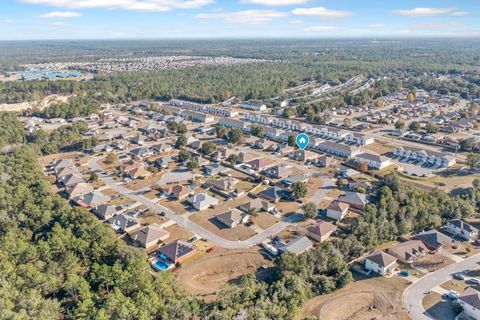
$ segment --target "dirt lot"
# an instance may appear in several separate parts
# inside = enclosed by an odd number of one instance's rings
[[[262,278],[268,275],[268,269],[260,271],[259,268],[267,268],[271,267],[273,263],[265,257],[257,250],[225,250],[217,249],[216,253],[208,254],[182,268],[177,274],[180,284],[190,293],[201,296],[207,301],[211,301],[215,299],[217,293],[223,284],[228,283],[235,283],[242,276],[249,273],[257,272],[257,277]]]
[[[373,319],[392,320],[405,320],[410,319],[406,311],[402,309],[402,294],[404,289],[408,286],[408,282],[397,277],[391,278],[376,277],[357,281],[331,294],[312,298],[305,305],[299,318],[310,316],[320,319],[337,320],[369,320]]]
[[[88,157],[83,154],[79,153],[57,153],[59,154],[54,154],[46,156],[40,157],[39,160],[39,164],[43,167],[50,163],[51,162],[55,159],[70,159],[75,161],[81,164],[85,164],[88,160]]]
[[[42,109],[48,106],[53,103],[58,102],[66,102],[70,96],[50,95],[42,99],[34,101],[17,103],[9,104],[5,103],[0,105],[0,111],[13,111],[17,112],[29,109]]]
[[[438,270],[453,263],[453,262],[454,261],[449,258],[445,257],[440,254],[436,253],[437,254],[429,254],[421,258],[417,261],[415,262],[415,266],[429,270],[431,272]]]
[[[270,227],[279,221],[279,219],[270,213],[262,212],[252,219],[256,226],[257,226],[262,229],[266,229]]]

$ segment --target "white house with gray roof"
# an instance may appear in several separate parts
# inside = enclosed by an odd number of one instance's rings
[[[472,242],[477,240],[478,238],[478,229],[467,223],[459,219],[457,219],[447,220],[445,228],[449,233],[453,235]]]

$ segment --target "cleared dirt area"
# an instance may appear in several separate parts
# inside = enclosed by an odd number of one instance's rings
[[[42,109],[48,106],[53,103],[58,102],[66,102],[70,96],[50,95],[40,100],[28,102],[15,103],[11,104],[0,104],[0,111],[12,111],[17,112],[29,109]]]
[[[406,311],[402,309],[402,294],[404,290],[408,285],[408,282],[397,277],[389,278],[378,277],[357,281],[331,294],[312,298],[305,305],[299,318],[303,318],[309,316],[327,320],[369,320],[373,319],[392,320],[405,320],[410,319]]]
[[[239,280],[241,276],[251,273],[257,273],[257,277],[264,278],[268,273],[269,268],[274,264],[264,256],[257,250],[222,250],[216,252],[203,257],[182,268],[177,274],[180,284],[189,292],[195,295],[201,296],[206,300],[211,301],[215,299],[217,293],[223,284],[228,283],[234,283]]]

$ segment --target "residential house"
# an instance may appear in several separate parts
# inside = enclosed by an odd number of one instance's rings
[[[294,160],[301,162],[304,162],[311,161],[318,157],[318,155],[310,151],[298,149],[290,153],[289,157]]]
[[[157,159],[156,159],[154,163],[154,166],[159,169],[164,169],[168,168],[169,164],[174,162],[172,158],[170,157],[161,157]]]
[[[219,174],[219,173],[227,171],[229,169],[224,166],[220,164],[216,163],[211,163],[213,164],[205,165],[203,167],[203,173],[204,171],[205,175],[212,176]]]
[[[472,242],[477,240],[478,238],[478,229],[467,223],[459,219],[454,219],[452,220],[448,220],[445,227],[448,232],[453,235]]]
[[[75,202],[80,206],[86,208],[95,208],[101,205],[106,203],[112,199],[99,191],[93,191],[88,193],[87,193],[80,196],[74,199]]]
[[[101,204],[92,210],[95,215],[100,219],[103,220],[107,220],[118,214],[120,210],[116,207],[112,205],[105,204]]]
[[[247,163],[251,161],[257,157],[248,152],[244,153],[245,152],[240,152],[238,155],[241,163]]]
[[[301,236],[291,241],[290,241],[285,245],[279,248],[282,252],[287,252],[291,253],[295,255],[299,255],[313,248],[313,245],[312,241],[305,236]]]
[[[200,193],[188,198],[188,201],[196,210],[201,211],[215,206],[218,204],[218,200],[216,198],[212,197],[205,193]]]
[[[408,241],[396,244],[391,247],[387,249],[387,253],[395,257],[400,261],[404,263],[410,264],[414,262],[418,259],[426,255],[430,251],[421,240],[410,240]]]
[[[194,179],[195,175],[189,171],[170,171],[172,172],[167,172],[161,176],[160,180],[158,184],[161,186],[175,184],[181,184],[189,181]]]
[[[238,180],[232,177],[226,177],[218,179],[213,179],[206,181],[206,185],[222,191],[230,191],[234,189],[234,187],[238,182]]]
[[[129,152],[132,156],[140,158],[145,158],[150,156],[153,155],[153,151],[150,149],[146,147],[138,147],[140,148],[135,148],[131,150]]]
[[[58,181],[57,181],[59,185],[63,187],[67,187],[78,184],[79,183],[85,182],[84,178],[79,174],[77,173],[73,173],[59,178]]]
[[[136,242],[144,248],[148,249],[158,245],[160,241],[163,242],[170,237],[169,232],[165,230],[160,226],[156,224],[152,224],[137,231],[129,235],[131,239]]]
[[[291,193],[287,190],[274,186],[266,189],[257,194],[259,195],[258,196],[266,200],[274,203],[278,202],[282,199],[290,196]]]
[[[170,196],[171,197],[178,200],[183,200],[185,199],[194,193],[194,190],[191,189],[182,185],[174,185],[169,187],[166,191]]]
[[[350,207],[355,209],[362,210],[365,208],[368,203],[367,196],[364,194],[356,192],[347,191],[344,195],[339,197],[337,201],[348,204]]]
[[[272,212],[275,210],[275,206],[272,204],[259,198],[257,198],[250,201],[248,202],[239,206],[238,209],[249,214],[251,214],[254,212],[266,211],[267,212]]]
[[[332,223],[321,220],[314,224],[306,228],[307,233],[306,235],[315,240],[319,242],[322,242],[328,239],[337,229],[337,227],[333,224]]]
[[[157,154],[161,154],[168,153],[172,151],[173,151],[173,147],[170,144],[166,143],[160,143],[162,144],[158,144],[151,147],[151,150]]]
[[[130,216],[123,214],[119,214],[121,215],[116,215],[109,219],[108,218],[108,223],[119,233],[129,233],[136,229],[140,227],[140,224],[137,219]]]
[[[275,161],[269,158],[262,158],[258,159],[255,159],[248,162],[246,164],[253,168],[255,170],[260,171],[258,170],[263,170],[275,164]]]
[[[94,191],[94,188],[89,184],[85,182],[82,182],[69,186],[65,188],[66,193],[68,194],[70,198],[74,198],[90,192]]]
[[[134,137],[131,140],[132,143],[135,144],[140,145],[144,145],[146,141],[146,137],[142,135],[138,135]]]
[[[157,251],[162,254],[175,264],[180,263],[184,261],[196,253],[197,250],[194,245],[184,240],[180,239],[161,247]]]
[[[431,230],[429,231],[424,231],[416,235],[416,238],[424,243],[426,247],[433,251],[436,251],[442,248],[447,248],[451,247],[454,242],[454,240],[443,234],[435,230]]]
[[[151,174],[152,173],[147,170],[146,170],[143,164],[138,162],[131,162],[131,163],[123,165],[122,167],[122,171],[124,174],[132,179],[136,179],[142,177],[147,177],[151,175]]]
[[[76,171],[70,167],[66,167],[58,170],[55,174],[57,178],[57,180],[61,180],[65,177],[69,175],[72,175],[76,173]]]
[[[278,165],[271,167],[264,170],[264,173],[267,177],[275,179],[283,179],[291,175],[292,173],[292,168],[288,166],[282,165]]]
[[[293,175],[286,178],[282,180],[282,184],[286,186],[288,188],[292,186],[293,184],[298,183],[308,183],[309,179],[310,179],[309,176],[302,174],[296,174],[298,175]]]
[[[249,220],[249,215],[245,214],[241,211],[237,209],[231,209],[229,210],[216,216],[215,218],[220,222],[230,228],[233,228],[240,224],[245,223]]]
[[[327,211],[326,215],[329,217],[338,221],[344,218],[348,212],[349,208],[349,205],[345,203],[335,200],[327,207]]]
[[[60,169],[62,169],[68,167],[72,167],[76,164],[70,159],[54,159],[47,167],[47,169],[54,170],[56,174]]]
[[[469,287],[458,297],[457,301],[459,305],[463,308],[463,314],[473,319],[480,319],[480,292],[473,288]]]
[[[368,167],[381,170],[382,169],[391,165],[391,160],[387,157],[377,154],[373,152],[362,152],[355,157],[355,162],[359,163],[359,162],[363,161],[363,162],[367,163]]]
[[[365,269],[372,271],[384,276],[388,274],[392,274],[397,266],[397,259],[393,256],[387,253],[380,251],[376,251],[368,255],[365,259]]]
[[[333,158],[326,155],[323,155],[313,160],[312,163],[313,164],[318,167],[327,167],[331,166],[334,162],[335,161]]]

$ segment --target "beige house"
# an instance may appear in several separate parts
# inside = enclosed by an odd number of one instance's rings
[[[334,224],[322,220],[318,222],[311,226],[307,227],[307,236],[319,242],[322,242],[328,239],[331,235],[331,234],[337,230],[337,228]]]
[[[153,224],[141,229],[130,235],[131,239],[135,241],[139,244],[144,248],[148,249],[156,245],[160,242],[164,242],[170,236],[169,232],[165,230],[160,226],[156,224]]]

